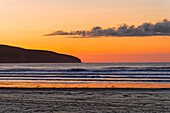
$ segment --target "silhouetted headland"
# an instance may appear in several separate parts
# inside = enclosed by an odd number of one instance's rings
[[[18,47],[9,46],[0,44],[0,63],[81,63],[81,61],[80,59],[73,56],[62,54],[57,53],[49,51],[41,50],[33,50],[25,49]]]

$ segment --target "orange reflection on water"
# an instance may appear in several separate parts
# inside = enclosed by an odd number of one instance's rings
[[[140,84],[135,83],[135,84],[126,83],[122,83],[108,84],[63,84],[47,83],[11,83],[1,82],[0,85],[1,88],[170,88],[170,84],[146,84],[138,83]]]

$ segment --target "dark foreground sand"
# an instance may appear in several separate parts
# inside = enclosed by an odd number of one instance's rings
[[[35,112],[50,112],[48,113],[55,112],[90,112],[88,113],[95,112],[135,112],[170,112],[170,89],[8,89],[2,89],[1,87],[0,92],[0,112]]]

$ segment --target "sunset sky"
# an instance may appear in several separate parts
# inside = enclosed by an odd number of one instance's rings
[[[39,49],[48,50],[60,53],[69,54],[80,58],[84,62],[170,62],[170,36],[139,36],[117,37],[119,36],[111,37],[73,38],[62,36],[43,36],[46,34],[60,30],[68,31],[85,30],[90,30],[95,26],[100,26],[103,28],[117,27],[125,23],[128,25],[133,25],[138,26],[146,22],[156,23],[161,22],[165,19],[170,20],[170,0],[0,0],[0,44],[4,44],[9,45],[32,49]]]

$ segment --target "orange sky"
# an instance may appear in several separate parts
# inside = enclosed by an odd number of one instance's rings
[[[18,46],[26,48],[51,50],[56,52],[70,54],[79,57],[84,62],[170,62],[170,36],[163,36],[141,37],[112,37],[90,38],[85,39],[63,38],[59,36],[44,37],[43,35],[57,30],[64,30],[68,31],[75,30],[88,30],[97,25],[106,28],[110,27],[117,26],[117,24],[127,23],[129,25],[139,25],[145,22],[154,22],[160,21],[166,18],[170,19],[170,0],[118,0],[66,0],[4,0],[0,0],[0,43],[10,45]]]

